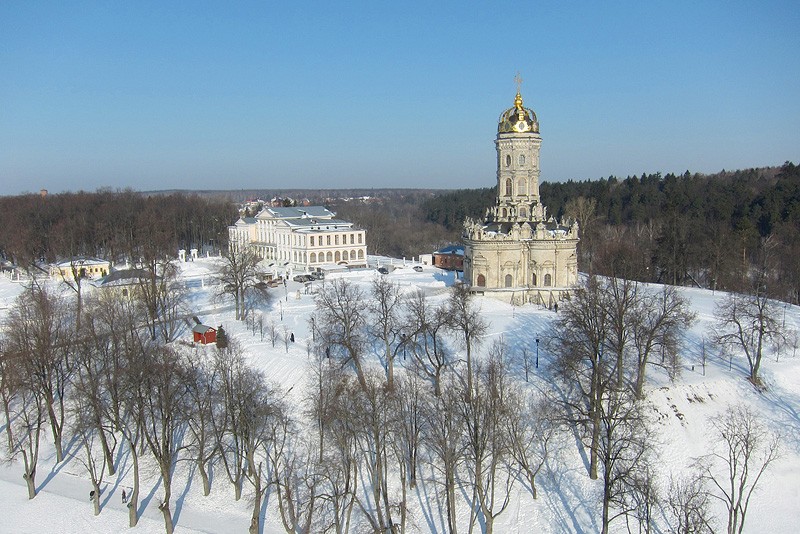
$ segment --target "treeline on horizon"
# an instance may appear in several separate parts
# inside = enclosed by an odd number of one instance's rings
[[[612,176],[607,179],[540,183],[540,193],[543,203],[555,218],[569,217],[578,220],[581,227],[581,241],[579,245],[579,267],[581,271],[642,281],[742,291],[749,270],[762,267],[770,273],[770,292],[773,296],[797,304],[800,296],[800,167],[788,162],[779,167],[726,171],[714,174],[643,174],[622,179]],[[426,221],[438,223],[453,231],[459,231],[465,216],[481,218],[485,209],[494,203],[496,187],[446,192],[422,203]]]
[[[563,182],[544,182],[539,186],[542,202],[553,216],[574,218],[580,222],[579,269],[584,272],[624,277],[634,280],[742,291],[749,269],[764,268],[770,272],[770,294],[791,303],[800,302],[800,169],[789,161],[782,166],[708,174],[656,174]],[[228,194],[158,193],[104,190],[46,195],[31,194],[0,197],[0,257],[23,266],[81,256],[99,256],[114,261],[134,260],[144,257],[176,255],[179,248],[227,249],[227,227],[238,218],[238,206]],[[347,201],[342,198],[310,198],[311,203],[325,204],[341,218],[367,230],[368,253],[410,258],[460,240],[465,217],[482,218],[486,209],[496,201],[496,187],[438,192],[430,190],[373,190],[376,202]]]
[[[179,249],[227,247],[227,228],[238,216],[237,206],[227,198],[202,196],[184,193],[174,193],[166,195],[148,195],[129,190],[119,191],[102,190],[95,192],[74,192],[42,195],[32,194],[0,197],[0,257],[27,269],[41,262],[53,262],[81,256],[102,258],[115,262],[176,256]]]

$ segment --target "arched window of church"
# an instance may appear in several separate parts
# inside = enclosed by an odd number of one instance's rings
[[[525,164],[526,159],[524,155],[522,153],[519,157],[519,166],[524,166]]]
[[[512,156],[508,155],[506,157],[506,165],[507,167],[511,165],[511,157]]]
[[[544,279],[544,286],[548,287],[552,285],[552,279],[551,274],[547,273],[549,274],[545,274]]]
[[[486,285],[486,280],[484,275],[482,274],[477,275],[476,284],[479,287],[485,287]]]
[[[513,184],[511,179],[510,178],[506,180],[505,189],[505,195],[508,196],[512,196],[512,192]]]
[[[532,276],[532,285],[535,286],[537,285],[537,278],[536,273],[533,273]]]
[[[363,249],[358,251],[358,259],[364,259],[364,253]]]
[[[316,253],[312,252],[310,255],[310,262],[312,263],[316,263]]]
[[[505,277],[505,287],[509,288],[512,287],[513,283],[513,278],[511,274],[507,274]]]
[[[333,257],[331,252],[327,252],[327,257],[326,255],[327,261],[327,262],[331,262],[333,261]]]
[[[508,209],[504,208],[502,210],[502,216],[503,218],[507,217],[507,210]]]
[[[344,252],[343,250],[342,257],[343,261],[348,261],[349,259],[349,253],[346,249]]]
[[[523,195],[527,194],[526,179],[521,177],[518,181],[518,193],[519,195]]]
[[[525,218],[527,218],[527,210],[525,207],[521,207],[520,210],[520,217]]]
[[[333,260],[337,263],[342,260],[341,259],[340,251],[336,251],[335,254],[335,260]]]

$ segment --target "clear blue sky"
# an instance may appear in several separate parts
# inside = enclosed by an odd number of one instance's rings
[[[196,2],[137,1],[49,2],[6,0],[0,4],[0,193],[131,187],[138,190],[178,188],[228,189],[298,187],[479,187],[495,185],[494,140],[498,115],[513,104],[515,72],[522,72],[524,103],[538,114],[543,140],[541,157],[542,179],[559,181],[656,172],[703,172],[800,162],[800,1],[758,1],[582,2],[544,1],[426,2]]]

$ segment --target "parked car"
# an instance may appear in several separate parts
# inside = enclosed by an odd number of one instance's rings
[[[312,273],[312,277],[315,279],[320,280],[324,279],[325,275],[326,274],[322,271],[315,271],[313,272]]]
[[[421,272],[423,271],[423,267],[419,265],[417,265],[413,267],[413,270],[417,272]]]
[[[308,282],[314,280],[313,276],[309,274],[298,274],[293,277],[293,280],[297,282],[302,282],[300,283]]]
[[[381,274],[388,274],[389,272],[389,270],[385,267],[380,267],[376,270]]]

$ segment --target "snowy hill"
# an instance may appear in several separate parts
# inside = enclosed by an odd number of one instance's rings
[[[768,353],[762,368],[765,391],[759,392],[744,378],[748,367],[742,356],[723,358],[712,352],[703,370],[700,354],[713,322],[714,303],[725,297],[724,293],[682,288],[681,292],[697,315],[683,342],[681,376],[673,382],[662,372],[652,372],[648,378],[646,407],[654,422],[658,462],[654,464],[663,490],[672,475],[687,473],[692,460],[707,453],[713,445],[710,423],[732,404],[743,404],[755,410],[768,428],[782,433],[782,456],[763,477],[750,505],[745,532],[800,533],[800,359],[789,351],[776,362],[776,355]],[[68,459],[57,465],[49,433],[42,433],[44,448],[37,475],[38,496],[28,501],[20,464],[12,461],[0,466],[0,532],[29,533],[54,532],[72,533],[129,531],[126,509],[121,500],[121,490],[130,488],[130,459],[121,451],[116,455],[120,467],[114,476],[106,477],[101,500],[102,514],[94,517],[88,496],[91,486],[82,464],[75,457],[80,451],[75,441],[68,442]],[[272,289],[276,298],[263,314],[295,336],[295,343],[272,343],[235,320],[231,307],[212,298],[210,274],[215,270],[214,258],[182,264],[182,275],[191,293],[191,311],[209,325],[223,325],[229,336],[243,343],[250,364],[263,370],[267,377],[291,392],[290,397],[299,407],[310,371],[310,316],[316,303],[299,282]],[[534,500],[522,484],[516,484],[510,505],[495,521],[495,531],[506,533],[555,532],[599,532],[601,483],[588,479],[585,455],[570,432],[562,432],[538,480],[538,499]],[[246,486],[243,499],[237,503],[221,467],[212,474],[212,493],[206,498],[192,464],[179,461],[173,485],[173,513],[177,532],[242,532],[248,529],[251,511]],[[501,337],[514,352],[526,346],[535,352],[534,338],[539,338],[539,364],[526,387],[542,390],[551,387],[551,358],[547,341],[556,313],[536,306],[515,307],[479,296],[477,304],[490,326],[477,352],[485,354],[492,341]],[[446,530],[435,487],[425,482],[425,467],[418,487],[410,492],[412,519],[409,532],[442,532]],[[433,299],[445,299],[453,274],[428,267],[421,273],[408,267],[397,268],[386,277],[408,291],[420,289]],[[163,520],[157,506],[161,492],[158,471],[144,456],[142,518],[135,532],[164,532]],[[21,288],[18,283],[0,277],[0,320],[5,318]],[[275,509],[274,493],[266,492],[264,533],[285,532]],[[375,270],[337,274],[366,287],[375,275]],[[785,328],[800,330],[800,308],[785,307]],[[459,530],[467,532],[469,494],[460,495]],[[713,509],[723,527],[725,507],[715,500]],[[612,523],[611,532],[627,532],[624,520]],[[197,351],[214,351],[214,347],[201,347]]]

